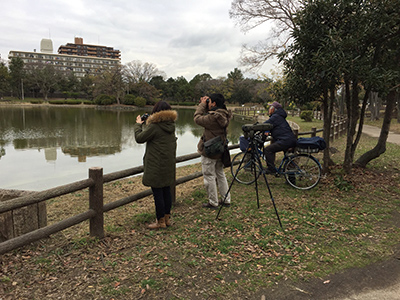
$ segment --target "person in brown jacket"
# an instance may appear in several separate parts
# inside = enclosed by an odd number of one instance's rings
[[[221,155],[214,157],[207,157],[204,148],[204,142],[220,135],[225,141],[227,137],[227,128],[232,117],[231,111],[228,111],[224,103],[225,100],[222,94],[211,94],[209,97],[205,96],[201,98],[201,101],[196,110],[194,116],[195,123],[203,127],[204,127],[204,133],[198,144],[198,152],[201,153],[201,157],[202,169],[205,187],[208,195],[208,202],[202,205],[204,208],[217,209],[219,204],[223,204],[225,206],[230,206],[231,200],[230,194],[228,194],[224,202],[222,202],[228,190],[228,185],[223,168],[223,165],[221,159]],[[218,199],[218,194],[217,185],[222,198],[220,202]]]

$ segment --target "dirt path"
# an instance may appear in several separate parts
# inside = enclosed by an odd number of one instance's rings
[[[372,137],[374,137],[378,138],[380,134],[381,128],[373,126],[367,125],[363,125],[363,133],[364,133]],[[400,134],[392,133],[394,132],[389,132],[389,136],[388,137],[387,142],[393,143],[399,145],[400,145]],[[400,296],[399,294],[399,298],[400,300]]]

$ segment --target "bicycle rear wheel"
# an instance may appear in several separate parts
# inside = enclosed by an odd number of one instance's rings
[[[313,156],[305,154],[297,154],[290,158],[286,164],[284,168],[284,172],[285,178],[288,183],[295,188],[299,189],[306,190],[310,189],[316,186],[319,182],[321,177],[322,171],[321,165],[319,163]]]
[[[251,157],[251,153],[240,152],[232,159],[231,168],[231,172],[234,179],[240,183],[249,185],[255,182],[254,172],[254,168],[258,167],[256,165]],[[256,169],[256,177],[258,178],[260,174],[259,170]]]

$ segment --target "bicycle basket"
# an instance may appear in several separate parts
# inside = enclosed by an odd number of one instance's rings
[[[296,149],[295,150],[300,153],[317,153],[321,150],[318,148],[313,148],[309,147],[305,148],[301,147],[296,147]]]
[[[296,150],[301,153],[316,153],[326,148],[326,143],[324,139],[320,137],[316,136],[317,137],[305,138],[298,138],[296,146]]]

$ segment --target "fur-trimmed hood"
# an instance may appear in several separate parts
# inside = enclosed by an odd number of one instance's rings
[[[147,120],[146,123],[147,124],[164,122],[166,121],[170,121],[175,122],[177,119],[177,112],[174,110],[163,110],[150,115]]]
[[[165,131],[170,133],[175,131],[175,122],[177,119],[177,112],[174,110],[163,110],[150,115],[146,121],[146,125],[155,124],[159,126]]]

